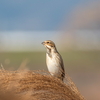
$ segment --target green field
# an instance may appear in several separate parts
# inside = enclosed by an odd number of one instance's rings
[[[21,66],[25,66],[23,65],[27,66],[28,69],[35,70],[39,70],[43,69],[46,70],[47,68],[46,69],[45,58],[45,52],[1,52],[0,55],[0,62],[6,70],[15,70],[19,68]],[[64,61],[65,69],[72,71],[85,70],[95,70],[93,69],[97,70],[100,69],[100,51],[68,51],[66,52],[60,52],[60,53],[62,56]]]

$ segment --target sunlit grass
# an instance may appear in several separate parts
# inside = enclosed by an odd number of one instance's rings
[[[0,70],[0,100],[32,100],[85,100],[83,96],[82,96],[74,83],[71,79],[69,75],[67,74],[65,75],[64,82],[63,82],[57,78],[50,75],[48,72],[40,70],[35,71],[37,70],[32,71],[24,70],[14,71]]]

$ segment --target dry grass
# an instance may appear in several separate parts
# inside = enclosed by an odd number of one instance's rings
[[[42,71],[27,71],[23,70],[17,71],[12,71],[0,70],[0,100],[32,100],[85,100],[81,94],[79,92],[74,83],[73,83],[68,75],[66,75],[65,80],[65,82],[63,82],[60,80],[48,74],[48,72]]]

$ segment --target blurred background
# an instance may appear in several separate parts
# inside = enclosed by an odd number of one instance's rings
[[[56,43],[58,50],[62,56],[64,61],[66,71],[71,77],[80,91],[83,96],[88,100],[100,100],[100,0],[46,0],[4,0],[0,1],[0,61],[1,67],[4,67],[4,69],[9,70],[30,69],[28,70],[47,70],[47,68],[45,62],[45,54],[46,50],[45,49],[40,43],[46,40],[52,40]]]

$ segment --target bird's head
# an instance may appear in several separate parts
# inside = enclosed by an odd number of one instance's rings
[[[41,43],[48,49],[50,49],[55,48],[55,43],[52,41],[50,40],[48,40]]]

